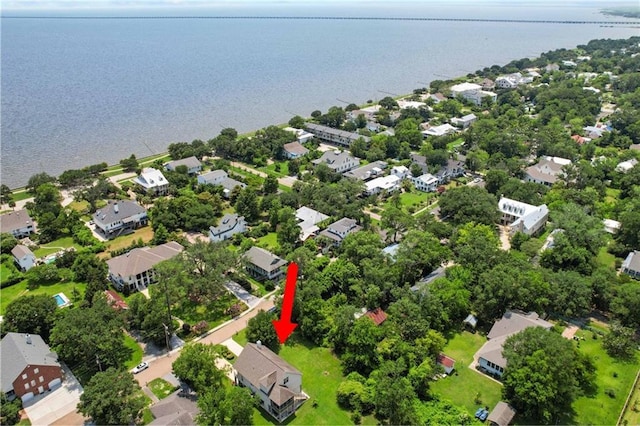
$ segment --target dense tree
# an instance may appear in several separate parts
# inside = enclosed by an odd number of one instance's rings
[[[4,392],[0,395],[0,423],[4,425],[15,425],[19,424],[21,415],[20,414],[21,406],[20,399],[17,398],[10,402]]]
[[[238,214],[244,216],[248,222],[252,222],[258,219],[260,212],[258,208],[258,202],[256,193],[251,189],[247,188],[241,191],[236,201],[235,208]]]
[[[225,413],[225,420],[224,424],[229,425],[236,425],[240,426],[253,424],[254,401],[250,390],[246,388],[237,387],[233,387],[228,390],[222,405],[223,410]]]
[[[40,186],[47,183],[56,183],[56,177],[51,176],[44,172],[41,173],[35,174],[30,177],[26,186],[26,190],[31,194],[35,194],[36,189]]]
[[[57,306],[55,299],[47,295],[26,295],[15,299],[8,304],[6,308],[2,324],[3,332],[12,332],[36,334],[41,336],[45,342],[49,342],[49,335],[54,323]]]
[[[382,337],[382,332],[374,322],[369,317],[363,317],[356,321],[347,340],[347,344],[342,359],[347,372],[356,371],[364,375],[368,375],[372,371],[378,366],[379,360],[378,356],[376,352],[376,348]]]
[[[4,233],[0,235],[0,253],[5,254],[9,254],[18,243],[18,241],[12,234]]]
[[[635,340],[635,332],[633,328],[625,327],[615,322],[611,324],[609,333],[607,333],[603,339],[603,346],[609,355],[613,357],[625,359],[632,359],[635,355],[637,344]]]
[[[444,261],[450,257],[451,253],[445,246],[441,245],[439,240],[431,233],[417,230],[410,230],[400,244],[398,250],[396,257],[396,268],[398,268],[400,277],[402,283],[408,283],[412,284],[420,278],[431,272],[438,267]]]
[[[305,122],[304,118],[298,115],[296,115],[290,119],[288,123],[291,127],[300,129],[304,128]]]
[[[216,367],[215,360],[219,355],[214,346],[196,343],[186,345],[180,352],[180,355],[172,365],[173,371],[175,375],[186,383],[198,393],[205,392],[209,389],[222,387],[222,383],[225,378],[224,372]]]
[[[548,274],[547,278],[551,285],[551,299],[550,308],[555,312],[568,317],[580,317],[589,312],[591,308],[591,302],[592,292],[591,283],[578,273],[574,271],[560,271]]]
[[[595,366],[590,359],[575,348],[572,342],[557,334],[538,327],[530,327],[521,332],[509,337],[503,345],[503,354],[508,363],[503,378],[503,395],[514,407],[518,412],[537,423],[556,423],[565,412],[570,410],[571,405],[576,398],[593,388]]]
[[[91,253],[80,253],[76,258],[71,269],[74,273],[76,281],[81,282],[86,282],[88,285],[85,294],[85,300],[89,303],[91,303],[96,292],[100,292],[107,289],[107,276],[108,268],[105,261],[97,257]]]
[[[128,158],[122,159],[119,163],[122,168],[124,172],[131,172],[137,169],[139,166],[138,160],[134,154],[130,154],[132,155]]]
[[[280,347],[280,343],[272,322],[273,320],[277,319],[274,314],[264,311],[262,311],[248,321],[246,335],[249,342],[255,343],[259,341],[264,345],[276,353],[279,352]]]
[[[56,282],[60,280],[60,274],[58,268],[53,264],[42,264],[33,267],[26,272],[25,277],[27,280],[29,288],[32,289],[36,288],[41,285],[51,284]]]
[[[277,193],[278,189],[278,180],[274,175],[271,175],[267,176],[263,184],[263,193],[266,194],[273,194]]]
[[[640,326],[640,286],[636,283],[630,282],[621,285],[615,289],[615,294],[611,302],[611,311],[616,319],[617,319],[624,325],[628,327],[636,328]]]
[[[142,410],[146,404],[144,394],[131,373],[113,368],[110,368],[103,372],[96,373],[85,386],[78,405],[78,411],[91,419],[94,424],[105,425],[112,425],[135,424],[139,422]]]
[[[487,225],[478,225],[471,223],[467,223],[459,228],[452,237],[453,247],[457,262],[471,271],[476,278],[483,272],[488,270],[495,266],[501,255],[499,248],[500,242],[493,228]]]
[[[409,118],[399,122],[395,127],[395,137],[400,144],[406,143],[413,149],[419,149],[422,144],[423,140],[423,136],[419,128],[419,122],[413,118]]]
[[[383,211],[381,218],[381,226],[392,233],[392,241],[396,243],[397,239],[398,233],[402,233],[408,229],[412,225],[413,217],[402,210],[392,206]]]
[[[443,194],[440,199],[440,215],[444,220],[448,220],[455,224],[462,224],[470,222],[474,222],[479,224],[492,225],[497,222],[499,214],[497,207],[497,201],[494,196],[488,193],[484,188],[464,186],[451,189]]]
[[[1,185],[0,186],[0,204],[9,203],[12,199],[12,191],[7,185],[3,184]]]
[[[381,107],[387,110],[391,110],[396,109],[398,108],[398,104],[392,97],[388,96],[387,96],[383,98],[377,103],[381,106]]]

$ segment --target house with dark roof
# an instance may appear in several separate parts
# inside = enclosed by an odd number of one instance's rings
[[[57,387],[61,384],[63,377],[62,369],[56,355],[43,340],[39,335],[34,335],[9,332],[0,342],[0,363],[2,392],[11,400],[20,397],[24,403],[37,395],[42,394]]]
[[[155,281],[154,267],[159,263],[172,258],[178,255],[184,250],[183,246],[176,242],[171,241],[167,243],[153,247],[148,247],[136,248],[125,254],[107,260],[109,278],[115,287],[121,291],[132,291],[142,290]]]
[[[196,417],[199,413],[199,409],[194,395],[186,395],[180,389],[169,396],[161,400],[149,408],[155,419],[148,425],[167,426],[188,426],[196,424]]]
[[[436,364],[442,366],[446,374],[451,374],[455,367],[455,360],[452,358],[442,353],[441,353],[437,356],[436,363]]]
[[[164,164],[165,170],[170,171],[175,171],[180,166],[186,166],[188,175],[194,175],[198,173],[202,170],[202,164],[195,156],[191,156],[183,159],[175,160],[168,162]]]
[[[236,384],[250,389],[252,393],[258,396],[261,402],[261,407],[278,421],[282,422],[295,412],[298,408],[308,397],[303,392],[301,387],[302,373],[258,341],[257,343],[247,343],[234,365]]]
[[[303,146],[300,142],[296,141],[295,142],[287,143],[283,145],[283,151],[285,158],[290,159],[294,159],[302,157],[310,152],[309,150]]]
[[[324,142],[339,145],[344,147],[348,147],[356,140],[361,138],[368,143],[370,142],[370,138],[362,135],[322,125],[311,123],[306,123],[306,130],[314,135],[318,139]]]
[[[140,186],[146,193],[156,195],[166,195],[169,187],[169,183],[164,176],[161,171],[154,168],[143,168],[140,174],[131,181]]]
[[[499,401],[491,412],[488,416],[487,420],[491,426],[508,426],[516,415],[515,409],[505,402]]]
[[[521,232],[527,235],[532,236],[539,234],[545,227],[549,215],[549,211],[546,205],[536,206],[531,205],[504,197],[499,200],[498,209],[502,215],[501,220],[501,224],[505,225],[509,225],[510,234]]]
[[[17,210],[0,215],[0,233],[8,233],[19,239],[27,237],[35,231],[34,224],[27,210]]]
[[[147,225],[148,221],[147,210],[142,206],[136,202],[129,200],[110,200],[105,207],[100,208],[93,214],[92,219],[95,225],[96,232],[109,239],[132,232],[133,230]]]
[[[360,161],[357,157],[353,157],[349,152],[338,150],[331,151],[325,151],[320,158],[312,161],[313,165],[325,164],[333,171],[341,174],[347,172],[356,168],[360,165]]]
[[[632,277],[636,279],[640,279],[640,251],[636,250],[630,252],[623,262],[621,266],[621,272]]]
[[[332,246],[339,246],[347,235],[360,231],[363,228],[357,224],[356,220],[348,218],[343,218],[331,224],[324,230],[318,235],[324,237],[330,241]]]
[[[487,336],[488,340],[477,352],[475,356],[478,360],[478,364],[481,371],[501,377],[507,367],[507,363],[502,353],[503,345],[507,338],[524,330],[529,327],[542,327],[548,330],[552,327],[552,324],[539,318],[538,314],[534,312],[526,313],[515,311],[506,311],[502,318],[495,323]]]
[[[344,176],[358,180],[364,181],[383,175],[383,170],[387,168],[388,163],[384,161],[375,161],[344,173]]]
[[[211,226],[209,229],[209,238],[211,242],[215,242],[224,241],[231,238],[234,234],[243,233],[246,231],[246,222],[244,216],[240,216],[237,214],[232,214],[226,213],[221,219],[217,227]]]
[[[278,280],[284,277],[285,272],[284,268],[287,264],[287,261],[264,249],[259,247],[253,246],[243,255],[246,260],[246,270],[250,275],[259,280]]]
[[[19,266],[22,271],[27,271],[36,265],[36,258],[33,252],[27,247],[23,245],[18,244],[13,248],[11,252],[15,262]]]

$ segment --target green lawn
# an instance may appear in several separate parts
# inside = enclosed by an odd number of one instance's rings
[[[125,363],[125,367],[129,370],[139,364],[142,360],[143,355],[143,351],[139,344],[137,343],[135,339],[127,334],[125,334],[125,346],[131,350],[131,356],[129,360]]]
[[[192,302],[187,299],[183,300],[176,306],[172,308],[172,314],[175,316],[192,325],[204,320],[208,322],[210,329],[230,319],[230,316],[224,313],[230,306],[238,302],[234,296],[226,292],[224,295],[215,301],[206,305],[200,303]],[[246,310],[246,305],[242,305]]]
[[[279,355],[302,372],[302,388],[310,397],[286,423],[294,425],[343,425],[352,424],[349,413],[338,406],[336,399],[337,388],[344,379],[342,373],[339,360],[332,354],[328,348],[316,347],[309,342],[300,340],[298,336],[294,334],[289,340],[286,345],[281,348]],[[255,410],[254,421],[256,425],[276,424],[271,417],[266,417],[261,411]]]
[[[475,370],[469,368],[475,353],[482,346],[486,340],[483,336],[465,331],[454,336],[447,344],[443,351],[447,355],[453,358],[456,362],[455,367],[458,373],[432,383],[431,388],[433,393],[451,401],[456,405],[466,408],[469,414],[473,416],[476,410],[480,405],[484,405],[493,408],[497,402],[501,400],[502,385]],[[476,403],[475,399],[479,392],[481,404]]]
[[[133,233],[121,236],[107,242],[107,251],[113,251],[128,247],[135,241],[142,239],[144,243],[147,243],[153,239],[153,230],[151,226],[146,226],[135,230]]]
[[[25,200],[33,197],[33,195],[29,193],[24,190],[20,190],[22,191],[15,192],[12,194],[12,198],[14,202]]]
[[[288,163],[287,161],[283,161],[281,162],[275,162],[271,164],[267,165],[269,166],[259,168],[258,170],[262,171],[268,174],[272,174],[278,177],[283,177],[288,176]],[[280,164],[280,171],[276,171],[276,164]]]
[[[74,201],[69,204],[68,207],[80,213],[85,213],[89,211],[90,204],[86,201],[82,200],[84,201]]]
[[[246,335],[246,329],[243,329],[243,330],[237,333],[232,337],[234,341],[235,341],[242,346],[245,346],[248,342]]]
[[[172,385],[168,382],[161,378],[157,378],[149,382],[148,386],[155,396],[161,399],[165,398],[175,391],[177,388]]]
[[[406,192],[401,194],[400,197],[401,208],[403,208],[406,212],[408,208],[413,207],[417,210],[428,205],[427,200],[436,196],[434,193],[428,193],[412,190],[412,192]],[[391,207],[393,202],[389,198],[386,203],[382,207],[385,209]]]
[[[454,141],[447,144],[447,149],[448,151],[452,151],[456,148],[461,146],[464,144],[464,140],[463,138],[459,138]]]
[[[31,290],[28,289],[26,280],[23,281],[10,287],[4,288],[0,290],[0,315],[4,315],[7,305],[18,297],[29,294],[36,295],[44,294],[52,296],[61,292],[65,294],[69,300],[73,302],[72,290],[75,286],[81,297],[85,294],[86,283],[64,282],[47,285],[42,285],[35,289]]]
[[[277,241],[277,233],[273,232],[271,232],[266,235],[262,237],[257,240],[258,245],[263,246],[261,245],[266,245],[268,249],[273,250],[278,249],[279,245]]]
[[[34,255],[39,258],[55,253],[62,249],[59,247],[65,248],[75,247],[77,251],[81,247],[74,243],[72,236],[68,236],[50,242],[42,245],[37,249],[33,251]]]
[[[640,379],[636,385],[634,392],[630,399],[629,405],[627,409],[623,418],[623,424],[634,425],[640,424]]]
[[[576,414],[575,418],[565,421],[575,424],[615,424],[620,414],[627,396],[631,389],[634,380],[640,366],[639,356],[632,362],[623,362],[609,356],[603,349],[601,336],[594,340],[594,333],[586,330],[580,330],[575,334],[586,339],[579,342],[581,351],[591,356],[597,366],[597,391],[595,395],[590,397],[582,397],[576,400],[573,405]],[[612,390],[615,394],[614,399],[604,393],[608,390]]]
[[[607,247],[605,246],[600,249],[597,256],[597,260],[599,264],[613,268],[615,268],[615,256],[611,254],[607,251]]]

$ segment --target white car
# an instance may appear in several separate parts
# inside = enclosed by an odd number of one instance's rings
[[[132,369],[132,373],[135,374],[139,373],[143,371],[149,367],[149,365],[147,362],[143,362],[141,363]]]

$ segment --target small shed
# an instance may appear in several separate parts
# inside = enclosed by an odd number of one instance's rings
[[[455,367],[455,360],[442,353],[440,353],[437,358],[437,364],[442,366],[443,367],[446,374],[451,374]]]
[[[516,412],[510,405],[503,401],[499,401],[493,410],[492,410],[487,419],[492,426],[508,426],[511,422],[515,416]]]
[[[477,324],[477,319],[473,314],[469,314],[465,319],[463,322],[464,323],[468,325],[472,328],[475,329]]]
[[[387,314],[380,308],[377,308],[374,310],[367,311],[367,312],[363,315],[369,317],[375,324],[379,326],[380,325],[387,319]]]

